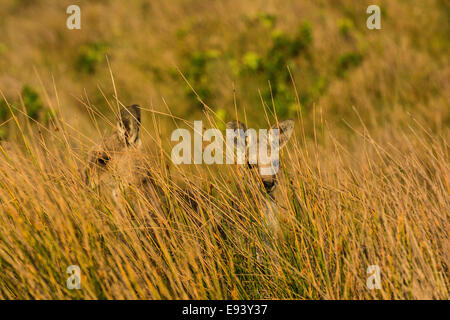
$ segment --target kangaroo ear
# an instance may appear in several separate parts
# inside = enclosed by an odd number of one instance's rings
[[[280,122],[278,125],[276,124],[270,128],[273,129],[278,129],[279,131],[279,147],[280,149],[284,147],[287,143],[291,136],[293,132],[294,126],[294,121],[290,119]]]
[[[254,142],[251,140],[251,136],[249,136],[245,135],[247,129],[246,125],[241,122],[237,120],[232,120],[226,124],[226,128],[228,129],[237,130],[241,130],[244,132],[245,139],[247,146]]]
[[[226,124],[226,127],[227,129],[240,130],[246,131],[247,129],[247,127],[241,122],[237,120],[232,120]]]
[[[120,112],[118,124],[118,129],[119,137],[125,141],[127,145],[136,144],[139,139],[139,132],[141,121],[141,113],[139,105],[132,105],[127,107],[122,108]]]

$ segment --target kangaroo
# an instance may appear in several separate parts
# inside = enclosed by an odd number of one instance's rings
[[[262,182],[262,190],[258,190],[262,195],[260,198],[262,202],[262,209],[264,224],[267,228],[267,232],[273,235],[277,240],[277,236],[280,232],[280,228],[277,215],[278,215],[278,209],[277,202],[275,198],[275,192],[277,188],[278,176],[277,171],[270,170],[274,163],[263,164],[258,160],[256,165],[249,162],[248,152],[250,143],[255,143],[255,141],[250,141],[250,136],[246,134],[247,128],[244,124],[236,120],[234,120],[227,123],[227,128],[244,132],[246,139],[246,146],[247,162],[245,166],[246,170],[251,170],[251,175]],[[278,138],[278,151],[285,147],[293,132],[294,126],[294,120],[288,119],[272,126],[269,130],[267,135],[263,136],[268,147],[272,151],[278,152],[272,149],[274,145],[273,142],[275,138]],[[278,129],[278,135],[275,135],[271,129]],[[257,252],[258,259],[260,262],[260,253]],[[266,237],[265,238],[266,245],[268,241]],[[263,169],[269,169],[269,170],[261,170]]]
[[[140,107],[135,104],[121,109],[117,123],[117,127],[113,134],[108,137],[90,151],[88,158],[88,162],[85,172],[85,181],[88,186],[105,188],[112,193],[114,199],[118,201],[119,187],[130,185],[142,187],[147,198],[153,200],[160,198],[161,190],[155,187],[153,178],[144,155],[141,149],[142,143],[140,137],[141,114]]]

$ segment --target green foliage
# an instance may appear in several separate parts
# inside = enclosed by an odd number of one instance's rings
[[[27,115],[34,120],[38,120],[43,114],[44,106],[36,90],[28,85],[24,85],[21,90],[21,94],[23,102]],[[3,99],[0,103],[0,124],[8,120],[11,116],[9,108],[6,102]],[[0,139],[6,138],[8,133],[7,127],[3,125],[0,129]],[[11,106],[13,109],[15,107]]]
[[[8,106],[7,106],[5,101],[3,100],[1,101],[0,102],[0,124],[7,120],[7,119],[9,112]],[[0,139],[5,139],[7,136],[7,131],[4,125],[2,126],[0,126]]]
[[[190,87],[186,87],[185,95],[189,98],[191,108],[203,109],[203,105],[199,101],[197,95],[205,102],[211,99],[213,91],[211,74],[213,62],[217,68],[219,58],[225,58],[233,74],[245,83],[254,83],[256,79],[262,82],[265,88],[262,93],[263,98],[268,105],[274,104],[279,116],[284,116],[290,114],[295,100],[294,92],[290,89],[291,85],[291,78],[287,67],[293,70],[295,66],[294,61],[302,55],[309,57],[308,50],[313,41],[312,26],[308,21],[302,22],[292,34],[275,28],[277,17],[271,13],[261,12],[253,17],[245,17],[248,29],[246,33],[237,37],[239,52],[228,51],[221,55],[215,50],[196,50],[185,55],[185,63],[181,69],[194,91]],[[247,49],[248,37],[252,37],[251,32],[258,32],[259,36],[266,37],[268,41],[264,44],[264,48],[252,47]]]
[[[312,43],[313,39],[312,31],[312,27],[309,21],[305,21],[300,27],[297,34],[294,38],[293,45],[292,45],[294,49],[292,54],[298,54],[300,50],[305,50]]]
[[[297,32],[294,36],[290,36],[284,33],[279,30],[275,30],[272,34],[272,43],[262,62],[262,67],[264,74],[266,80],[270,82],[271,87],[263,92],[263,98],[269,101],[273,98],[276,110],[279,116],[286,116],[289,112],[289,107],[295,100],[293,93],[288,90],[291,80],[287,67],[293,65],[293,60],[306,51],[313,41],[312,34],[312,29],[309,22],[304,22],[299,28]]]
[[[337,71],[337,75],[340,76],[344,76],[347,70],[348,70],[353,67],[360,65],[363,59],[363,55],[359,52],[348,52],[350,53],[341,54],[338,59]]]
[[[84,45],[80,48],[76,62],[76,66],[77,70],[84,73],[91,74],[95,73],[98,66],[100,64],[105,60],[105,56],[107,49],[107,44],[100,42],[95,42],[97,43],[92,43]]]
[[[257,17],[258,21],[259,22],[265,27],[270,29],[274,27],[276,23],[276,16],[273,14],[268,13],[264,12],[260,12]]]
[[[242,77],[257,75],[263,79],[265,84],[270,83],[270,87],[262,92],[263,98],[270,106],[273,100],[276,110],[279,116],[283,116],[291,114],[292,106],[295,102],[295,96],[289,89],[291,82],[290,76],[287,67],[293,68],[294,64],[293,61],[302,54],[307,54],[307,50],[313,41],[312,30],[311,24],[305,20],[299,27],[297,31],[294,35],[290,35],[278,29],[273,29],[270,34],[269,41],[269,46],[263,53],[257,53],[253,51],[248,51],[242,56],[240,60],[234,59],[230,59],[230,65],[235,75]],[[266,26],[273,26],[276,21],[276,17],[268,14],[260,14],[259,17],[260,24],[264,22]]]
[[[196,108],[202,108],[203,106],[198,100],[197,95],[203,100],[207,100],[212,96],[212,92],[210,86],[210,79],[208,75],[208,67],[210,63],[218,58],[220,54],[217,50],[208,50],[204,51],[197,51],[191,54],[188,58],[187,66],[184,68],[186,77],[190,84],[196,92],[194,92],[189,86],[186,90],[186,95],[190,101],[192,106]]]
[[[277,17],[273,14],[272,13],[264,12],[260,11],[262,12],[258,12],[256,15],[250,16],[244,16],[244,20],[247,26],[248,27],[257,26],[261,26],[267,29],[271,29],[275,27],[277,21]]]
[[[34,88],[29,85],[23,85],[21,92],[22,99],[27,115],[34,120],[39,121],[43,121],[43,123],[48,124],[56,115],[50,110],[45,108],[40,97],[38,93]],[[3,99],[0,103],[0,124],[1,124],[8,120],[11,116],[9,108],[6,102]],[[8,125],[4,125],[0,126],[0,139],[6,139],[8,136]],[[12,111],[18,107],[11,105]]]
[[[10,111],[7,104],[4,100],[1,100],[0,103],[0,125],[3,123],[4,122],[8,120],[10,113]],[[8,135],[8,132],[6,127],[4,123],[0,128],[0,140],[2,139],[6,139]]]
[[[296,57],[311,44],[312,40],[311,28],[308,23],[304,23],[299,29],[297,34],[292,37],[279,30],[275,30],[272,34],[272,44],[267,53],[263,62],[264,70],[269,81],[274,82],[279,79],[289,79],[289,75],[286,69],[292,59]]]
[[[260,69],[261,65],[261,58],[257,53],[253,52],[247,52],[243,57],[243,63],[245,68],[252,71],[257,71]]]
[[[338,20],[338,27],[340,34],[342,34],[344,36],[349,36],[351,32],[354,28],[354,24],[353,21],[347,18],[343,18]]]
[[[2,122],[6,121],[10,113],[9,109],[5,101],[3,100],[1,100],[0,103],[0,122]]]
[[[22,97],[28,116],[35,120],[38,120],[42,109],[43,109],[43,105],[40,98],[38,93],[31,87],[28,85],[24,85],[21,93]]]
[[[323,76],[319,76],[319,78],[315,81],[313,82],[311,87],[309,91],[310,99],[314,99],[319,97],[325,90],[328,84],[327,78]]]
[[[45,124],[49,124],[52,120],[53,122],[56,116],[54,112],[49,109],[47,109],[44,114],[43,119],[43,121]]]
[[[219,108],[220,109],[216,110],[215,117],[215,121],[218,129],[221,130],[225,130],[226,126],[225,127],[225,122],[227,118],[227,112],[225,109]]]

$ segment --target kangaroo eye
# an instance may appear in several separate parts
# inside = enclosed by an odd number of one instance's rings
[[[106,166],[106,165],[110,159],[110,157],[106,155],[102,155],[104,156],[98,158],[97,160],[97,164],[101,166]]]
[[[257,168],[257,165],[249,162],[247,162],[248,169],[253,169]]]
[[[270,193],[275,189],[276,181],[275,179],[270,179],[272,180],[263,180],[263,184],[265,189],[268,193]]]

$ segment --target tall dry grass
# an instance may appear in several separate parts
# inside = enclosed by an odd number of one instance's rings
[[[82,134],[58,117],[49,128],[41,126],[36,130],[16,112],[13,118],[22,137],[22,144],[3,143],[1,148],[0,183],[0,267],[0,297],[10,299],[231,299],[275,298],[281,299],[448,299],[449,279],[449,177],[450,167],[448,137],[431,134],[412,117],[407,127],[372,132],[366,128],[354,135],[352,143],[339,141],[327,127],[327,119],[316,117],[314,140],[309,140],[302,134],[302,117],[297,118],[297,134],[283,153],[283,165],[277,198],[282,236],[277,237],[263,226],[261,183],[244,168],[237,166],[194,166],[176,167],[171,162],[166,148],[154,147],[147,157],[155,182],[164,191],[164,198],[148,199],[138,187],[117,182],[122,189],[117,203],[108,192],[86,187],[81,174],[86,146],[73,138]],[[66,268],[71,265],[80,265],[82,290],[68,290]],[[369,290],[366,285],[368,265],[378,265],[381,269],[381,290]],[[145,131],[142,140],[156,139],[154,146],[164,146],[157,134]],[[262,252],[262,259],[256,259],[256,251]],[[156,114],[146,113],[156,121]]]
[[[82,11],[82,29],[76,31],[65,28],[67,1],[33,0],[3,0],[0,4],[0,266],[0,298],[45,299],[203,298],[388,299],[449,298],[449,153],[450,129],[449,7],[447,1],[378,1],[382,11],[382,30],[368,30],[365,24],[368,1],[278,1],[274,0],[236,1],[79,1]],[[224,128],[224,122],[237,117],[255,128],[274,121],[278,112],[295,119],[296,132],[283,153],[279,187],[276,194],[282,235],[274,235],[262,224],[263,195],[260,181],[240,166],[174,166],[170,159],[170,133],[177,127],[192,128],[192,121],[202,119],[205,127]],[[125,179],[116,181],[122,189],[117,203],[106,190],[88,188],[81,177],[89,149],[113,127],[118,103],[139,103],[143,108],[143,139],[146,161],[157,185],[165,192],[163,197],[148,199],[139,186],[127,186]],[[299,28],[310,25],[310,41],[296,57],[274,49],[277,40],[291,39]],[[270,65],[279,52],[284,63],[272,76],[278,83],[267,81],[268,70],[245,70],[249,57]],[[67,266],[81,266],[82,290],[67,290]],[[381,270],[381,290],[369,290],[366,285],[368,265],[378,265]],[[276,86],[294,100],[281,101],[263,94]],[[36,118],[28,116],[37,109]]]

